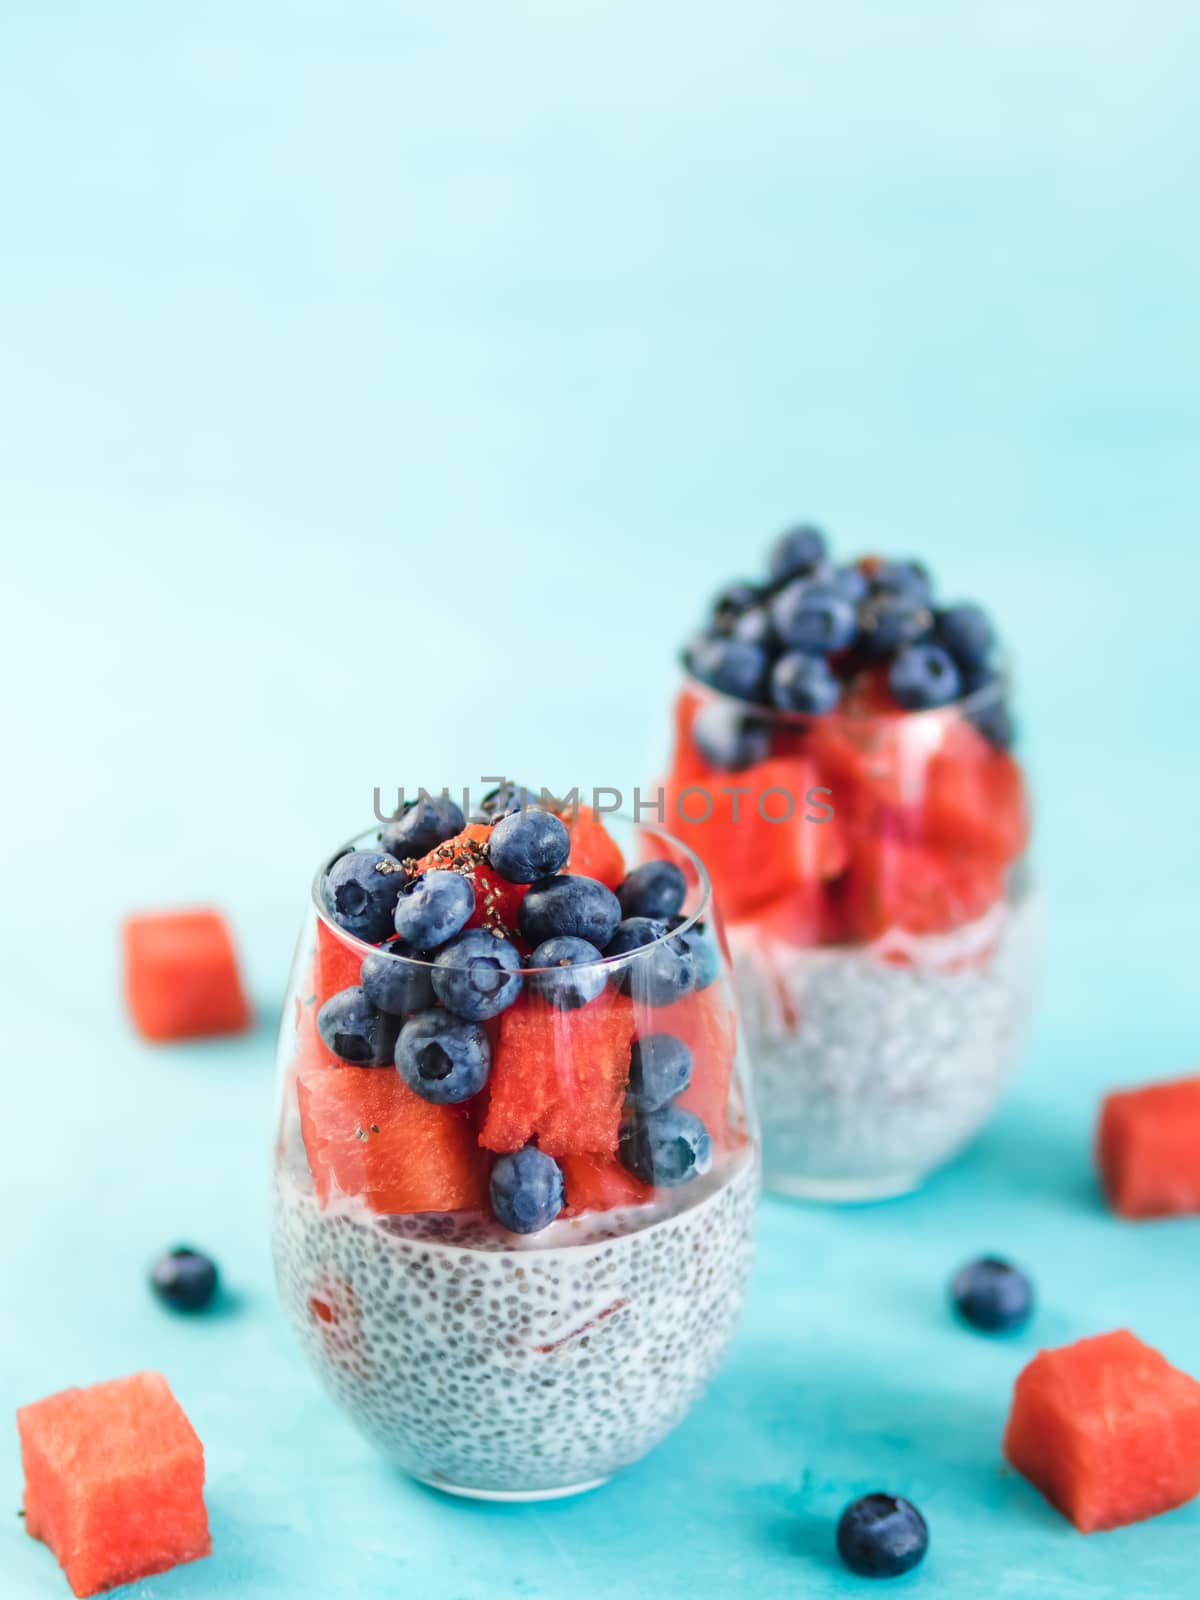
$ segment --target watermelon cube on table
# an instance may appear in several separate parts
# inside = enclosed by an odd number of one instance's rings
[[[75,1595],[84,1597],[210,1554],[211,1544],[203,1496],[204,1464],[202,1444],[161,1374],[143,1371],[125,1378],[62,1391],[17,1410],[25,1483],[25,1531],[46,1543],[56,1556]]]
[[[224,918],[212,908],[182,911],[142,913],[127,917],[123,929],[126,997],[136,1028],[147,1040],[164,1041],[243,1031],[252,1017],[241,982],[234,945]]]
[[[1168,1363],[1164,1357],[1125,1329],[1038,1353],[1018,1377],[1004,1443],[1006,1458],[1083,1532],[1117,1527],[1158,1515],[1188,1501],[1200,1491],[1200,1384]]]
[[[1097,1157],[1104,1189],[1112,1208],[1122,1217],[1136,1219],[1200,1212],[1200,1075],[1109,1094],[1103,1102],[1097,1137]]]

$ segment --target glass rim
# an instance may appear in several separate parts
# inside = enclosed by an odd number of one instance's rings
[[[757,720],[799,727],[844,724],[851,726],[877,722],[911,723],[945,717],[953,713],[969,717],[1005,698],[1011,690],[1012,678],[1008,663],[1003,661],[994,676],[976,689],[942,705],[910,710],[902,708],[884,712],[853,713],[837,707],[828,712],[816,713],[785,710],[768,704],[747,700],[712,687],[695,676],[684,663],[682,669],[684,686],[710,700],[722,702]]]
[[[684,857],[695,873],[700,893],[697,907],[675,927],[636,949],[613,956],[601,955],[598,961],[585,964],[587,968],[600,967],[611,970],[630,965],[666,942],[681,937],[712,913],[713,894],[710,876],[702,860],[693,849],[661,825],[636,819],[623,812],[602,812],[596,817],[612,816],[638,830],[665,840],[670,847]],[[363,841],[372,840],[378,845],[381,824],[377,823],[355,835],[319,863],[311,882],[311,900],[317,916],[344,945],[362,950],[363,955],[385,955],[391,960],[419,970],[434,971],[437,966],[436,958],[428,960],[395,951],[384,945],[370,944],[339,926],[330,916],[323,901],[322,884],[331,866],[344,855],[360,847]],[[523,977],[545,974],[560,974],[571,969],[560,965],[535,967],[523,964],[514,971]],[[544,809],[539,805],[522,809]]]

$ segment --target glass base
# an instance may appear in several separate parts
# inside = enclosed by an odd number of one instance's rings
[[[875,1179],[863,1177],[838,1178],[822,1178],[767,1172],[763,1178],[766,1190],[789,1198],[833,1204],[867,1203],[897,1198],[914,1192],[923,1182],[923,1174],[901,1175]]]
[[[496,1490],[456,1485],[448,1482],[422,1478],[417,1479],[426,1486],[444,1493],[463,1498],[496,1503],[528,1503],[563,1499],[582,1494],[597,1488],[608,1482],[608,1476],[563,1487],[522,1490]]]

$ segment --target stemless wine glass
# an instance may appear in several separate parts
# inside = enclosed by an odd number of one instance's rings
[[[278,1284],[292,1327],[317,1375],[361,1431],[418,1480],[460,1495],[508,1501],[557,1497],[592,1487],[643,1455],[683,1418],[719,1364],[735,1328],[752,1259],[760,1160],[727,964],[706,872],[692,852],[657,828],[604,818],[628,860],[667,859],[683,871],[688,895],[680,913],[648,944],[589,966],[522,968],[513,1002],[481,1023],[487,1082],[464,1102],[435,1103],[442,1056],[399,1045],[446,1019],[431,987],[435,965],[354,939],[331,919],[321,887],[336,855],[317,873],[289,984],[278,1056],[279,1118],[274,1167],[273,1247]],[[518,1148],[553,1157],[564,1192],[562,1213],[538,1232],[508,1232],[492,1210],[498,1171]],[[621,860],[592,817],[584,839],[577,812],[562,815],[573,833],[568,872],[622,880]],[[317,1024],[323,1005],[365,981],[395,1007],[392,1015],[338,1002],[360,1031],[348,1041]],[[393,1050],[431,1076],[418,1095],[394,1065]],[[490,992],[495,962],[468,973]],[[346,848],[379,849],[378,829]],[[354,1066],[346,1055],[383,1063]]]
[[[1006,682],[1000,678],[944,709],[906,712],[870,698],[821,717],[790,714],[729,699],[688,678],[676,701],[674,755],[665,798],[670,828],[693,844],[709,869],[726,925],[762,1124],[764,1180],[774,1190],[814,1199],[865,1200],[905,1193],[961,1149],[992,1114],[1013,1066],[1032,1006],[1040,955],[1040,913],[1026,858],[1028,819],[1023,773],[1012,753]]]

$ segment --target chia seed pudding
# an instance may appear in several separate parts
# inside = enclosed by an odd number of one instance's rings
[[[804,948],[773,941],[748,923],[729,928],[734,973],[763,1119],[763,1161],[768,1185],[809,1198],[870,1199],[905,1193],[962,1149],[987,1121],[1003,1093],[1020,1048],[1035,998],[1039,965],[1041,909],[1032,890],[995,907],[976,923],[946,935],[917,939],[894,935],[864,947]]]
[[[404,1470],[438,1488],[488,1497],[538,1498],[588,1487],[640,1458],[674,1428],[701,1394],[731,1342],[752,1261],[758,1163],[749,1148],[685,1192],[685,1202],[554,1223],[533,1247],[514,1247],[514,1238],[480,1215],[377,1217],[360,1210],[321,1210],[302,1159],[278,1171],[275,1185],[273,1249],[282,1301],[306,1357],[327,1389],[368,1437]]]
[[[836,566],[818,529],[791,528],[771,547],[765,577],[727,585],[682,657],[688,675],[674,707],[674,746],[662,802],[671,826],[705,860],[726,925],[762,1123],[765,1182],[774,1189],[812,1198],[866,1199],[904,1192],[957,1152],[989,1118],[1012,1068],[1032,1006],[1040,952],[1038,904],[1027,875],[1029,816],[1024,774],[1015,754],[1008,680],[991,620],[975,603],[944,603],[922,563],[871,556]]]
[[[664,832],[604,818],[513,786],[468,824],[466,804],[420,802],[330,859],[317,875],[306,932],[297,949],[280,1041],[280,1118],[275,1160],[273,1248],[280,1295],[308,1361],[354,1423],[398,1465],[431,1485],[463,1495],[503,1499],[550,1498],[592,1486],[642,1455],[682,1419],[716,1369],[733,1334],[751,1265],[760,1162],[732,988],[700,862]],[[643,864],[626,870],[622,832]]]

